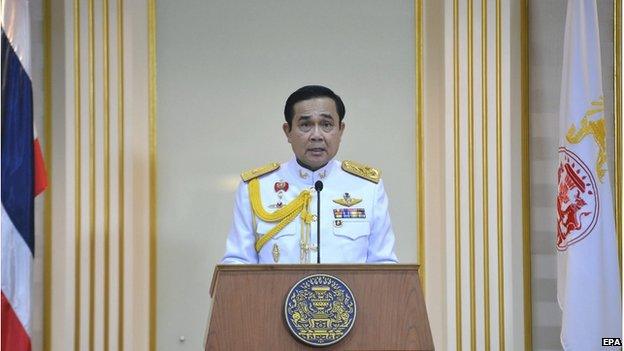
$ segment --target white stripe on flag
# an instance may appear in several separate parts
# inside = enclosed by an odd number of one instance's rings
[[[29,0],[3,0],[1,9],[2,27],[10,43],[29,77],[32,77],[31,72],[30,39]]]
[[[2,205],[1,220],[2,229],[1,240],[1,264],[2,284],[1,289],[10,303],[28,335],[31,335],[30,316],[30,303],[32,264],[33,260],[31,252],[22,237],[13,224],[3,206]]]

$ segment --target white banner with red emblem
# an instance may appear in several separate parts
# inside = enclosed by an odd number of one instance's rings
[[[621,297],[613,203],[608,169],[600,54],[600,45],[596,4],[595,0],[569,0],[566,21],[559,123],[560,136],[559,161],[557,174],[558,192],[556,200],[557,216],[556,246],[558,250],[558,300],[562,313],[561,343],[565,350],[602,350],[602,338],[621,337]]]

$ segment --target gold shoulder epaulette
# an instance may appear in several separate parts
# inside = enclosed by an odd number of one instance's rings
[[[352,161],[346,160],[342,162],[342,169],[349,173],[370,181],[376,183],[380,182],[381,175],[381,171],[375,168],[362,164]]]
[[[241,173],[241,177],[244,182],[248,182],[248,181],[263,175],[268,174],[280,168],[280,164],[278,163],[273,162],[260,167],[245,171]]]

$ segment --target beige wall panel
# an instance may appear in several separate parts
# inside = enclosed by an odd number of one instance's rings
[[[70,243],[72,231],[67,230],[67,225],[74,222],[69,221],[67,191],[68,177],[73,173],[73,169],[65,160],[67,144],[63,142],[70,135],[65,122],[57,123],[58,116],[70,115],[66,106],[67,83],[72,81],[67,79],[65,61],[66,56],[71,54],[71,45],[66,45],[66,39],[68,35],[65,30],[64,18],[69,10],[64,3],[58,3],[54,12],[49,14],[51,29],[50,38],[57,46],[50,52],[51,60],[49,64],[51,76],[51,115],[52,123],[51,140],[46,141],[52,143],[52,154],[46,156],[46,162],[49,166],[50,188],[46,191],[46,196],[52,196],[51,209],[51,227],[50,238],[54,235],[51,245],[52,258],[47,261],[51,263],[50,287],[51,295],[50,299],[51,305],[46,307],[50,315],[50,335],[44,350],[60,350],[70,344],[73,321],[72,309],[70,296],[73,292],[73,274],[70,270],[73,247]],[[54,326],[66,326],[62,330]]]
[[[443,350],[447,349],[447,341],[449,330],[447,323],[447,283],[445,278],[447,274],[446,251],[447,247],[445,235],[447,225],[445,221],[446,192],[445,185],[445,162],[448,151],[445,142],[445,114],[444,101],[446,83],[444,59],[445,55],[444,40],[444,2],[438,1],[425,1],[423,5],[424,9],[424,47],[423,51],[424,69],[424,133],[425,139],[424,146],[425,210],[425,245],[426,259],[424,266],[426,270],[425,295],[434,342],[437,349]]]
[[[516,2],[504,1],[452,1],[445,1],[446,103],[446,157],[446,224],[447,344],[448,349],[488,350],[493,349],[522,350],[525,341],[523,300],[525,296],[523,282],[521,175],[521,101],[519,92],[520,78],[520,56],[520,38],[511,35],[519,32],[520,16]]]
[[[125,48],[126,73],[127,83],[125,87],[127,105],[126,116],[127,120],[126,131],[126,196],[126,272],[130,274],[125,281],[128,293],[126,299],[126,318],[127,332],[125,337],[127,350],[147,350],[148,344],[149,309],[149,235],[149,220],[148,211],[149,207],[148,170],[148,135],[149,129],[147,103],[148,96],[147,24],[147,1],[126,1],[125,13],[127,17],[126,27]]]
[[[40,1],[31,1],[28,4],[31,23],[30,28],[30,38],[31,42],[30,47],[31,53],[29,59],[31,59],[29,76],[32,84],[33,102],[33,118],[34,128],[42,147],[44,142],[43,133],[43,115],[44,111],[43,104],[44,97],[43,66],[43,42],[42,31],[43,21]],[[31,342],[34,347],[38,347],[42,344],[43,328],[43,292],[44,248],[43,232],[44,214],[44,196],[39,196],[35,198],[34,219],[34,227],[35,243],[34,250],[32,291],[31,300],[31,309],[32,313],[31,322]]]
[[[108,0],[108,25],[105,25],[105,1],[67,1],[50,11],[51,25],[52,119],[53,153],[50,159],[54,172],[51,182],[54,190],[52,204],[52,246],[51,271],[50,342],[44,350],[146,350],[149,344],[149,210],[148,169],[149,125],[147,109],[148,56],[147,43],[147,2],[122,2],[125,16],[124,48],[118,51],[117,30],[117,0]],[[123,126],[119,124],[120,86],[126,102],[122,111],[126,117]],[[120,242],[120,204],[124,206],[124,241]],[[80,246],[76,257],[76,213],[80,221]],[[120,56],[123,60],[126,73],[121,84],[118,79]],[[74,18],[80,22],[80,41],[74,41]],[[119,272],[121,243],[124,247],[124,272]],[[120,314],[120,285],[124,288],[124,305]],[[119,347],[119,327],[123,321],[123,345]],[[124,164],[123,183],[119,182],[119,168]],[[80,170],[81,182],[76,179],[76,169]],[[122,150],[124,163],[117,161]],[[76,113],[79,113],[80,125],[76,125]],[[107,117],[110,132],[106,140]],[[81,7],[75,18],[75,5]],[[90,3],[92,11],[91,24],[89,17]],[[125,131],[124,139],[120,134],[122,127]],[[75,202],[78,190],[80,203]],[[76,144],[78,134],[81,143]],[[110,278],[105,285],[106,274]],[[80,289],[76,293],[76,281]],[[74,323],[77,315],[79,324]],[[76,316],[78,303],[80,311]]]

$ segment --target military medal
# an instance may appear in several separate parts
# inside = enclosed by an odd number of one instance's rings
[[[272,250],[273,259],[275,263],[278,263],[280,255],[280,250],[278,245],[276,244],[274,244]]]
[[[360,218],[366,218],[365,208],[338,208],[340,209],[335,209],[333,210],[334,216],[335,219],[339,219]]]
[[[274,187],[275,192],[278,193],[281,191],[282,191],[284,192],[288,190],[289,186],[288,182],[284,181],[277,181],[279,182],[275,182]]]
[[[288,182],[282,180],[280,181],[275,182],[274,187],[274,191],[277,193],[278,199],[277,203],[273,204],[268,207],[272,208],[281,208],[283,205],[282,199],[285,192],[289,190],[289,186]]]
[[[363,200],[362,199],[354,198],[351,197],[349,193],[345,192],[342,198],[331,200],[334,202],[338,204],[343,206],[350,207],[359,203]]]

